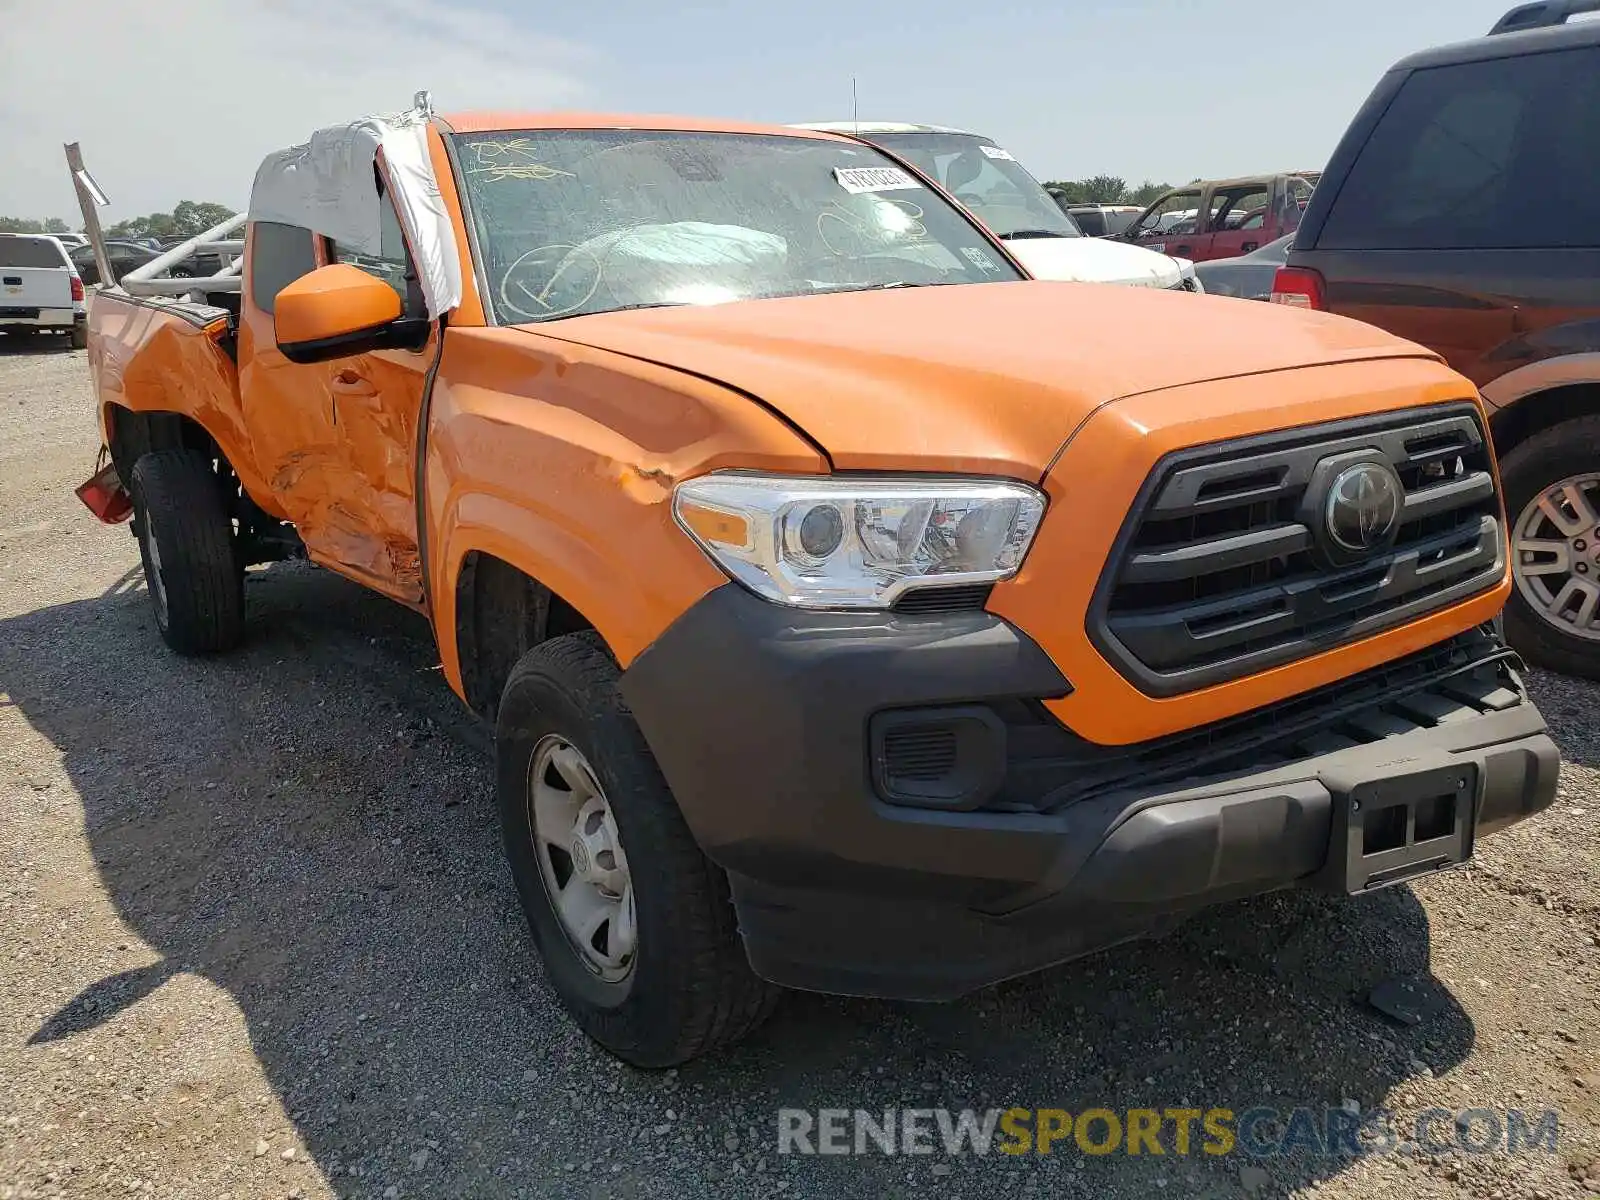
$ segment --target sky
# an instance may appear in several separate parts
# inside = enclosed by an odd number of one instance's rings
[[[105,221],[171,208],[182,198],[245,207],[255,167],[269,151],[303,141],[314,128],[407,108],[416,89],[431,89],[438,110],[571,108],[638,113],[680,113],[782,122],[849,119],[854,77],[861,118],[951,125],[986,134],[1007,147],[1041,180],[1119,174],[1132,184],[1321,167],[1372,84],[1396,59],[1421,48],[1482,35],[1516,0],[1343,0],[1333,5],[1241,4],[1234,0],[980,0],[928,0],[911,4],[810,0],[806,5],[645,0],[560,5],[510,0],[79,0],[70,4],[0,1],[0,215],[64,219],[81,226],[61,147],[75,139],[110,202]]]

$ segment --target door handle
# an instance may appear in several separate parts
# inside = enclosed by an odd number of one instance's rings
[[[1252,241],[1247,241],[1242,244],[1242,251],[1245,253],[1249,253],[1254,251],[1259,248],[1259,243]]]
[[[370,380],[354,371],[346,369],[338,371],[332,379],[331,388],[335,394],[342,397],[359,398],[372,398],[376,396],[377,390]]]

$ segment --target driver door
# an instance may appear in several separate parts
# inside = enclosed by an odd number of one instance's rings
[[[421,350],[380,350],[314,363],[291,363],[277,347],[273,313],[277,292],[296,279],[332,261],[343,261],[383,279],[402,294],[403,312],[421,311],[421,295],[392,204],[382,195],[383,254],[367,258],[301,227],[253,223],[245,261],[249,284],[240,329],[240,394],[256,463],[284,515],[295,525],[310,558],[410,606],[423,606],[415,504],[414,475],[418,420],[428,367],[437,346],[437,325]]]
[[[1203,192],[1199,189],[1186,189],[1170,194],[1150,207],[1124,235],[1124,239],[1145,248],[1177,257],[1192,258],[1198,239],[1198,228],[1202,210]]]
[[[1263,181],[1218,190],[1213,199],[1212,229],[1208,257],[1214,259],[1238,256],[1253,251],[1270,239],[1267,235],[1272,196],[1270,182]]]
[[[338,569],[381,592],[414,607],[422,607],[423,599],[415,489],[418,427],[429,368],[437,352],[438,325],[417,349],[382,349],[330,360],[307,369],[319,371],[333,425],[335,469],[340,481],[340,500],[327,508],[322,534],[324,551]],[[323,239],[323,261],[349,264],[385,282],[398,293],[404,317],[424,317],[426,310],[417,272],[388,193],[379,197],[382,243],[380,255],[368,255],[329,239]]]

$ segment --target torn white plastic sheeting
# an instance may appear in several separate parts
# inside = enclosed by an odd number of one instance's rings
[[[382,200],[375,185],[374,162],[380,148],[385,161],[390,195],[413,253],[429,315],[434,318],[461,303],[461,270],[453,228],[441,198],[428,150],[426,118],[415,110],[395,117],[367,117],[346,125],[316,131],[307,143],[268,155],[256,173],[249,209],[250,221],[267,221],[302,226],[374,257],[383,253],[380,216]]]

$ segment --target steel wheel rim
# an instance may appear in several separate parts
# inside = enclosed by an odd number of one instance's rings
[[[1530,500],[1516,520],[1512,536],[1513,572],[1518,593],[1547,625],[1583,640],[1600,642],[1600,471],[1567,477],[1547,488]]]
[[[165,629],[167,621],[167,596],[162,575],[162,566],[158,541],[154,534],[148,513],[140,515],[140,541],[144,549],[147,568],[147,586],[151,594],[158,625]]]
[[[637,951],[637,925],[633,887],[614,814],[594,772],[582,752],[558,734],[548,734],[535,746],[528,773],[526,801],[534,852],[546,894],[564,936],[587,969],[607,983],[619,983],[632,973]]]

